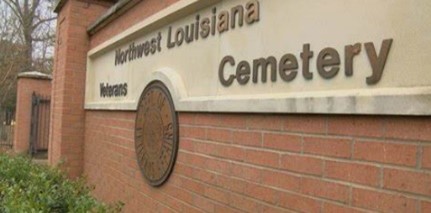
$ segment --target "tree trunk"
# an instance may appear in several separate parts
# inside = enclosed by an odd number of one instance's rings
[[[25,57],[23,63],[23,71],[32,71],[32,59],[33,45],[31,33],[25,27],[24,29],[25,45],[24,49],[24,53]]]
[[[23,8],[24,12],[22,13],[23,31],[25,42],[25,47],[24,52],[25,58],[23,64],[24,70],[22,71],[31,71],[32,69],[32,55],[33,49],[32,44],[33,22],[33,18],[31,13],[30,12],[32,8],[29,7],[31,7],[28,0],[24,0],[24,3]],[[36,6],[38,5],[34,5],[32,6]]]

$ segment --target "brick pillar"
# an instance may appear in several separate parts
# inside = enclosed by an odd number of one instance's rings
[[[55,165],[62,162],[62,168],[67,172],[70,177],[77,177],[82,173],[83,167],[84,119],[85,119],[84,106],[84,98],[85,86],[87,53],[89,49],[89,38],[86,31],[88,27],[110,7],[112,3],[99,0],[61,0],[56,9],[58,14],[57,23],[57,40],[55,52],[51,109],[52,108],[50,129],[49,160],[50,165]]]
[[[51,76],[37,72],[26,72],[18,74],[17,91],[16,116],[16,124],[14,134],[13,146],[14,152],[19,153],[24,153],[28,152],[29,146],[30,131],[31,115],[32,95],[34,92],[39,95],[46,96],[50,96],[51,92]]]

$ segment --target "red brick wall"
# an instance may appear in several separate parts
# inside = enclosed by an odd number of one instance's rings
[[[250,211],[276,211],[287,210],[311,212],[356,212],[368,211],[399,212],[429,212],[431,207],[431,124],[429,118],[413,117],[360,116],[285,115],[180,113],[180,147],[174,171],[168,183],[159,189],[152,188],[146,184],[137,166],[134,148],[134,128],[135,112],[86,111],[85,171],[90,183],[96,186],[95,195],[107,201],[121,200],[126,203],[125,212],[141,212],[145,210],[167,210],[220,212],[245,210]]]
[[[32,93],[35,92],[39,95],[50,96],[51,90],[51,80],[47,79],[40,79],[34,78],[22,77],[18,79],[17,86],[17,94],[16,117],[16,122],[14,134],[13,148],[16,153],[25,153],[28,151],[29,147],[30,127],[31,117]]]
[[[57,28],[57,41],[55,49],[55,56],[53,78],[53,87],[52,94],[53,100],[51,106],[52,111],[50,129],[49,161],[51,165],[55,165],[60,162],[64,162],[63,167],[67,168],[68,174],[72,177],[78,176],[82,173],[83,161],[84,125],[84,98],[85,86],[87,53],[89,49],[89,38],[86,32],[88,26],[92,23],[109,8],[111,4],[95,0],[68,0],[58,15]]]
[[[54,75],[55,81],[53,94],[56,98],[53,104],[52,147],[51,162],[57,162],[64,157],[69,160],[67,165],[75,176],[81,173],[82,168],[90,183],[96,187],[94,193],[97,197],[110,202],[121,200],[125,203],[125,212],[167,212],[171,211],[198,212],[280,211],[285,210],[312,212],[351,212],[376,211],[399,212],[431,212],[431,124],[428,117],[363,116],[228,114],[180,113],[180,147],[174,171],[168,182],[160,188],[151,188],[144,180],[137,166],[134,148],[134,131],[135,113],[115,111],[83,111],[86,53],[90,46],[94,47],[175,1],[145,0],[100,31],[90,39],[86,38],[85,27],[106,9],[102,6],[84,3],[83,1],[69,0],[60,13],[58,27],[59,31]]]

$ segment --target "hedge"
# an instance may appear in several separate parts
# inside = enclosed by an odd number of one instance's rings
[[[0,212],[59,212],[117,212],[121,211],[121,203],[109,206],[95,200],[90,194],[90,188],[86,186],[85,181],[81,179],[74,181],[68,180],[62,172],[55,168],[51,168],[47,166],[33,164],[29,158],[21,156],[12,157],[8,155],[0,153]]]

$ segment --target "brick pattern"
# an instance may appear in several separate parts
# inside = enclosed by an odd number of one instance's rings
[[[85,173],[91,184],[96,186],[94,194],[105,201],[114,201],[121,200],[126,203],[125,212],[139,212],[146,210],[197,212],[238,212],[242,211],[259,212],[301,211],[306,212],[365,212],[369,211],[392,212],[426,212],[430,209],[431,195],[431,170],[428,163],[431,134],[408,138],[402,134],[387,133],[386,126],[398,121],[397,117],[294,115],[224,114],[192,113],[180,113],[180,147],[174,171],[168,183],[158,189],[150,188],[144,180],[137,166],[134,148],[134,132],[135,112],[120,112],[86,111]],[[405,117],[397,132],[405,131],[406,127],[420,123],[431,126],[423,120],[427,118]],[[382,127],[379,132],[375,128],[365,129],[365,125]],[[297,120],[300,127],[293,124]],[[343,128],[340,122],[347,123]]]
[[[16,124],[14,134],[13,148],[15,153],[27,153],[29,148],[30,132],[31,117],[32,97],[33,92],[35,92],[39,95],[46,97],[50,96],[51,90],[51,80],[44,79],[30,78],[18,78],[17,87],[17,94],[16,117]]]
[[[138,167],[134,147],[135,112],[84,111],[83,107],[86,55],[87,51],[178,0],[143,0],[89,39],[85,32],[86,27],[106,10],[106,5],[94,3],[101,1],[79,0],[68,0],[59,15],[55,65],[52,114],[50,159],[52,164],[66,157],[70,174],[79,175],[83,168],[90,184],[95,186],[94,195],[107,202],[122,201],[126,204],[124,212],[292,212],[429,212],[431,208],[431,124],[428,117],[304,115],[213,114],[205,113],[180,113],[180,148],[173,174],[165,185],[156,189],[149,186],[143,178]]]
[[[52,95],[51,110],[52,108],[50,129],[49,160],[50,164],[53,165],[63,162],[62,166],[68,173],[70,177],[76,177],[82,174],[84,133],[84,99],[86,68],[86,58],[89,47],[90,40],[86,32],[88,26],[109,8],[110,4],[95,0],[68,0],[63,7],[58,15],[54,66]]]

